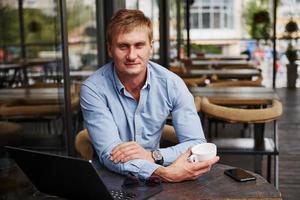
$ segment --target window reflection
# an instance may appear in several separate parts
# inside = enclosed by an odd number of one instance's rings
[[[94,70],[98,69],[97,62],[97,52],[96,39],[97,35],[96,30],[96,12],[95,1],[87,0],[68,0],[67,3],[68,32],[69,42],[69,62],[71,71]]]
[[[1,17],[0,50],[6,52],[1,60],[0,75],[0,123],[5,125],[6,129],[1,131],[7,131],[12,133],[16,137],[0,138],[6,145],[16,145],[27,148],[34,148],[48,150],[59,150],[64,149],[64,103],[63,99],[64,95],[62,73],[60,35],[58,16],[57,0],[43,0],[39,1],[31,0],[26,0],[22,1],[1,1],[0,8],[5,16]],[[75,86],[72,86],[72,94],[76,97]],[[75,108],[77,104],[74,99],[73,107]],[[19,9],[23,10],[20,14]]]
[[[16,0],[10,0],[12,1],[6,0],[7,1],[2,0],[4,1],[0,1],[0,53],[0,63],[4,63],[11,62],[11,61],[20,57],[20,40],[19,29],[18,8],[18,1]]]
[[[233,22],[233,14],[232,16],[233,8],[233,0],[223,1],[219,0],[219,1],[206,0],[208,1],[199,0],[195,0],[191,7],[191,16],[194,16],[190,18],[191,28],[196,29],[210,29],[215,28],[213,29],[228,28],[232,28]]]

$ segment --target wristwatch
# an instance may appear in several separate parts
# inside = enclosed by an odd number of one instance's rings
[[[155,163],[161,165],[163,165],[164,160],[162,155],[160,151],[158,150],[153,150],[151,151],[152,155],[152,159],[153,158]]]

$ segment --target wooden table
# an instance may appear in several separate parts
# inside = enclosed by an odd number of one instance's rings
[[[63,88],[15,88],[11,89],[0,89],[0,102],[7,103],[17,102],[21,102],[25,104],[35,104],[32,102],[36,102],[40,104],[56,104],[62,102],[64,97],[64,92]]]
[[[178,199],[182,200],[183,199],[191,200],[202,199],[216,199],[220,200],[224,199],[228,200],[233,199],[235,200],[240,199],[253,199],[278,200],[282,199],[280,192],[272,185],[259,175],[252,173],[257,179],[256,181],[240,183],[233,180],[225,175],[223,170],[233,168],[231,166],[216,164],[209,173],[202,176],[195,181],[189,181],[181,183],[171,184],[163,184],[163,192],[160,193],[149,199],[175,200]]]
[[[213,102],[217,104],[228,105],[262,105],[268,104],[274,99],[279,99],[278,95],[276,93],[273,88],[257,87],[222,87],[218,88],[208,87],[192,87],[188,89],[190,89],[191,93],[195,96],[207,97]]]
[[[163,191],[150,198],[150,199],[155,200],[185,200],[216,199],[220,200],[241,199],[253,199],[278,200],[282,199],[280,193],[274,186],[267,182],[264,178],[257,174],[250,172],[252,174],[257,178],[256,181],[240,183],[235,181],[229,177],[224,174],[224,170],[227,169],[234,168],[231,166],[219,164],[215,164],[209,173],[203,175],[194,181],[187,181],[179,183],[163,183]],[[103,179],[108,188],[112,188],[116,185],[121,185],[124,178],[116,174],[102,169],[99,173]]]
[[[59,115],[62,113],[62,109],[64,101],[64,92],[63,88],[14,88],[12,89],[0,89],[0,118],[15,117],[33,117],[35,118],[47,115]],[[76,112],[79,108],[79,92],[77,86],[72,85],[71,90],[71,106]]]
[[[252,65],[252,63],[248,61],[244,60],[221,60],[215,59],[217,60],[192,60],[192,65],[197,66],[212,66],[210,67],[217,66],[245,66]]]
[[[245,60],[249,57],[248,56],[244,54],[240,55],[224,55],[220,54],[222,55],[218,54],[206,54],[203,56],[205,57],[198,60],[204,59],[209,60]]]
[[[221,79],[252,79],[252,77],[259,76],[261,75],[261,71],[258,69],[191,69],[187,71],[187,73],[179,75],[183,78],[187,78],[203,76],[205,75],[209,77],[216,75]]]
[[[79,80],[81,79],[85,79],[87,78],[94,73],[96,72],[94,71],[86,70],[84,71],[70,71],[70,75],[71,79]]]
[[[277,190],[262,177],[254,173],[251,173],[256,177],[255,181],[240,183],[224,175],[224,170],[229,169],[234,167],[220,164],[215,164],[210,172],[203,175],[194,181],[189,181],[178,183],[163,183],[163,191],[151,197],[150,200],[185,200],[183,199],[192,200],[205,199],[210,200],[214,199],[223,200],[228,200],[232,199],[236,200],[241,199],[282,200],[281,193]],[[38,200],[43,199],[48,195],[33,196],[37,193],[37,191],[32,184],[24,175],[19,168],[12,167],[7,169],[0,171],[0,182],[3,184],[2,193],[7,199],[14,199],[17,197],[22,197],[22,199]],[[110,189],[115,187],[119,188],[122,184],[125,177],[101,168],[99,174],[107,187]],[[62,198],[53,196],[51,199],[64,199]]]
[[[39,73],[31,73],[28,77],[36,80],[43,78],[47,79],[45,80],[50,80],[54,81],[61,80],[63,77],[63,73],[60,73],[54,72],[48,75],[42,75]],[[86,70],[82,70],[84,71],[70,71],[70,76],[71,80],[76,80],[81,81],[86,79],[96,71]]]

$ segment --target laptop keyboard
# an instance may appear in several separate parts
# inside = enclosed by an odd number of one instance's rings
[[[120,190],[111,190],[110,192],[111,194],[114,199],[115,200],[131,200],[135,198],[137,196],[133,193],[132,193]]]

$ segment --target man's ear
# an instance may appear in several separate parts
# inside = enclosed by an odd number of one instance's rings
[[[110,44],[108,42],[107,44],[107,48],[108,54],[112,59],[112,53],[111,48],[112,48]]]
[[[153,39],[150,43],[151,51],[151,55],[153,52],[153,48],[154,42]]]

